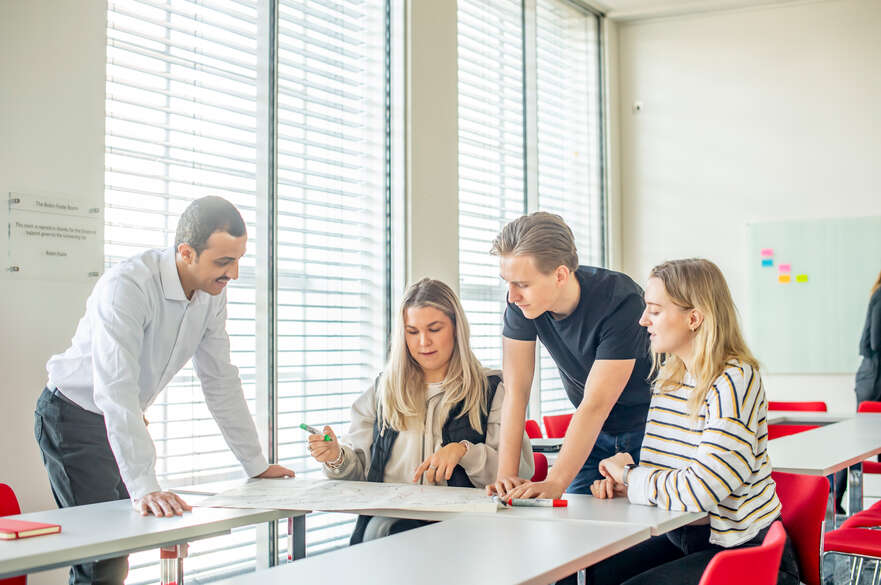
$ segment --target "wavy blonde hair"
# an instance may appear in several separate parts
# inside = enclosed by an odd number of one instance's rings
[[[759,364],[746,345],[739,324],[737,312],[726,281],[721,271],[713,262],[703,259],[682,259],[665,262],[653,268],[649,277],[658,278],[664,285],[667,293],[675,305],[685,310],[697,309],[703,314],[703,321],[695,331],[694,346],[695,355],[693,375],[696,381],[695,388],[689,397],[688,406],[692,419],[696,419],[707,394],[713,383],[724,371],[728,362],[734,360],[750,365],[753,369],[758,370]],[[684,361],[672,354],[653,353],[653,372],[657,373],[656,386],[662,392],[669,392],[677,389],[683,381],[686,371]]]
[[[422,425],[426,409],[424,372],[408,350],[405,333],[406,312],[410,308],[432,307],[444,313],[450,320],[454,329],[454,347],[442,386],[444,393],[442,408],[448,410],[458,402],[465,402],[459,417],[467,415],[472,428],[482,433],[481,415],[487,413],[486,395],[488,383],[483,368],[470,347],[470,329],[463,309],[456,295],[451,288],[441,281],[425,278],[409,287],[402,298],[393,332],[389,358],[378,382],[381,409],[382,427],[402,431],[415,421]]]

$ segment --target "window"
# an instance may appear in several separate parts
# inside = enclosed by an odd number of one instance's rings
[[[524,186],[523,69],[523,47],[520,0],[460,0],[458,4],[459,197],[460,297],[471,327],[473,350],[486,367],[501,368],[501,322],[505,304],[505,287],[498,274],[498,259],[490,255],[491,241],[504,225],[525,212]]]
[[[604,261],[603,207],[601,133],[601,88],[599,50],[599,18],[567,2],[556,0],[537,0],[535,24],[536,34],[535,61],[537,140],[537,180],[539,209],[562,215],[574,232],[581,265],[603,266]],[[540,354],[541,415],[571,412],[573,408],[563,388],[558,369],[543,347]]]
[[[277,157],[271,161],[277,173],[277,337],[275,341],[278,398],[277,447],[280,462],[308,475],[319,469],[307,458],[300,423],[331,424],[342,434],[347,429],[350,402],[372,381],[383,362],[387,298],[386,154],[386,2],[377,0],[348,4],[316,0],[281,0],[278,11]],[[272,347],[257,335],[266,329],[266,312],[258,306],[258,284],[266,282],[269,259],[256,245],[267,203],[261,180],[260,146],[268,141],[267,81],[257,74],[270,59],[258,0],[110,0],[108,4],[106,109],[105,252],[107,266],[146,249],[173,245],[177,217],[191,200],[206,195],[224,196],[240,208],[248,226],[249,244],[237,281],[227,287],[231,358],[239,370],[252,414],[267,406],[267,389],[258,383],[259,348]],[[204,404],[199,381],[188,366],[177,376],[146,413],[157,450],[157,472],[163,487],[241,476],[241,470]],[[210,580],[253,569],[257,552],[255,527],[193,543],[186,567],[188,579]],[[340,545],[350,532],[351,516],[315,515],[309,519],[309,553]],[[132,554],[128,584],[155,581],[157,553]]]
[[[476,354],[489,367],[501,367],[501,324],[506,290],[498,277],[498,261],[488,254],[492,239],[504,224],[527,211],[543,210],[561,214],[574,231],[581,264],[603,265],[604,259],[600,56],[599,17],[574,3],[558,0],[527,1],[525,15],[521,2],[505,0],[459,0],[459,132],[460,290],[465,309],[471,321]],[[543,348],[539,360],[539,394],[531,406],[530,417],[573,410],[563,390],[558,370]]]
[[[385,136],[385,4],[375,0],[343,5],[330,2],[295,2],[283,0],[279,6],[278,219],[279,262],[278,269],[278,440],[280,461],[296,468],[304,476],[323,476],[319,465],[309,456],[305,434],[298,425],[304,422],[317,426],[331,425],[340,436],[348,430],[351,403],[373,382],[385,358],[386,299]],[[307,519],[309,553],[346,545],[354,523],[352,514],[311,514]]]

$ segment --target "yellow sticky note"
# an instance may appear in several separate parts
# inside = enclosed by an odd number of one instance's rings
[[[790,283],[791,281],[791,275],[789,274],[780,274],[778,277],[778,282],[781,283]]]
[[[808,282],[808,275],[804,274],[800,274],[796,276],[796,281],[800,283],[804,283]]]

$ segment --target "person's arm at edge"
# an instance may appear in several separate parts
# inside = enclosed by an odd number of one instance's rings
[[[502,407],[497,476],[496,483],[486,486],[489,492],[504,493],[525,480],[518,476],[520,464],[525,416],[535,369],[535,341],[516,340],[503,336],[503,378],[505,385],[504,403]]]
[[[559,456],[544,482],[530,483],[519,486],[508,495],[521,498],[544,497],[559,498],[577,475],[590,453],[606,419],[620,396],[629,380],[635,365],[635,359],[614,360],[604,359],[595,361],[585,384],[584,398],[576,410],[568,427]]]

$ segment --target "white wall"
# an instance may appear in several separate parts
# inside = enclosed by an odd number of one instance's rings
[[[746,223],[751,220],[881,215],[881,3],[876,0],[831,0],[618,24],[618,29],[622,234],[622,268],[642,282],[654,264],[670,258],[701,256],[716,261],[727,276],[736,302],[744,311],[747,297]],[[852,375],[804,376],[767,375],[765,381],[771,399],[825,399],[833,410],[853,410]],[[634,101],[644,105],[640,114],[631,113]],[[822,306],[815,313],[804,318],[822,318]]]
[[[74,0],[5,0],[0,7],[0,154],[0,222],[5,227],[8,192],[63,195],[78,203],[100,206],[103,201],[104,130],[105,3]],[[64,350],[82,313],[92,283],[67,284],[60,282],[15,280],[0,275],[0,338],[2,345],[0,352],[0,482],[12,485],[25,512],[55,507],[33,433],[33,409],[46,378],[45,362],[52,353]],[[66,569],[33,575],[28,583],[35,584],[65,581]],[[0,256],[6,269],[6,237],[4,228]],[[100,236],[93,252],[100,263],[103,256]]]

